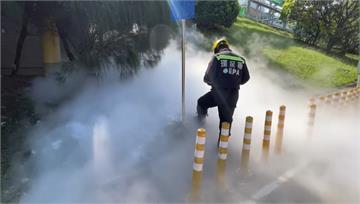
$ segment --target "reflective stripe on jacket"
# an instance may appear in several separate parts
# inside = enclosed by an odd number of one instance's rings
[[[204,82],[215,88],[235,89],[239,89],[241,85],[246,83],[250,78],[248,69],[244,58],[239,56],[235,54],[229,49],[224,49],[220,50],[220,52],[214,55],[208,66],[207,70],[204,77]]]

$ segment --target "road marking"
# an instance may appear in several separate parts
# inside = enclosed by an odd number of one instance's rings
[[[283,174],[279,176],[276,180],[268,184],[261,188],[261,189],[251,196],[251,199],[256,200],[258,200],[268,195],[275,190],[282,184],[286,182],[290,179],[295,176],[296,173],[308,165],[308,162],[302,162],[297,166],[293,168],[288,170]]]

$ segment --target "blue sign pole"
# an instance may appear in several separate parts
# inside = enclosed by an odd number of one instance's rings
[[[182,110],[181,119],[184,123],[185,115],[185,19],[190,19],[194,17],[195,13],[195,0],[170,0],[168,1],[171,11],[172,19],[176,21],[177,20],[181,20],[181,39],[182,61],[182,84],[181,88],[182,98]]]
[[[182,121],[184,121],[185,113],[185,19],[183,19],[181,20],[182,30],[181,40],[182,46]]]

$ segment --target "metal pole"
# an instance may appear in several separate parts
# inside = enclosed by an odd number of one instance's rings
[[[184,121],[185,115],[185,19],[183,19],[181,20],[182,28],[181,42],[182,44],[182,121]]]
[[[357,86],[360,87],[360,60],[358,63],[358,75]]]

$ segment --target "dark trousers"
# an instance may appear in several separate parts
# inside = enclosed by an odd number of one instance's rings
[[[199,117],[203,117],[207,115],[208,109],[214,107],[218,106],[218,112],[220,120],[219,129],[220,131],[221,129],[221,124],[222,122],[226,122],[230,123],[230,127],[231,129],[231,124],[233,120],[233,115],[238,99],[238,89],[226,89],[212,88],[211,91],[210,91],[198,99],[197,106],[197,110]]]

